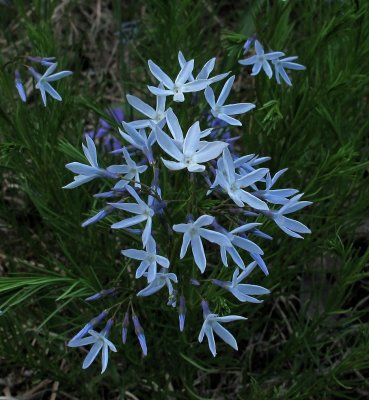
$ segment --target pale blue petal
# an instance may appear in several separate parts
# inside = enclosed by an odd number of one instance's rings
[[[156,135],[157,141],[160,146],[165,152],[178,161],[182,161],[183,155],[175,144],[174,140],[172,139],[167,135],[159,128],[157,128],[156,131]]]
[[[139,215],[132,217],[113,224],[111,227],[113,229],[121,229],[129,227],[137,224],[146,220],[147,218],[146,216],[142,215]]]
[[[206,143],[208,144],[204,146],[197,152],[196,153],[193,158],[196,163],[203,163],[212,160],[216,158],[221,154],[224,149],[224,148],[228,146],[228,144],[220,141],[214,141],[216,142],[212,142]]]
[[[196,122],[189,128],[183,143],[183,153],[186,154],[190,154],[197,150],[199,141],[200,141],[200,129],[199,122]]]
[[[214,336],[212,328],[208,325],[207,324],[204,330],[204,331],[207,337],[208,341],[209,348],[214,357],[216,356],[216,348]]]
[[[157,65],[151,60],[149,60],[148,63],[149,68],[151,72],[156,79],[161,82],[168,88],[173,88],[174,84],[173,82],[165,72]]]
[[[169,90],[156,87],[148,85],[148,88],[150,92],[157,96],[165,96],[172,95],[174,94],[173,90]]]
[[[212,109],[214,110],[216,105],[215,104],[215,99],[214,92],[210,86],[208,86],[205,91],[205,96],[206,100]]]
[[[59,94],[49,83],[45,82],[44,81],[43,86],[45,91],[51,95],[54,99],[58,101],[62,101],[62,97]]]
[[[194,224],[198,227],[200,227],[207,226],[212,224],[214,220],[214,217],[209,215],[202,215],[196,220]]]
[[[146,258],[147,254],[147,252],[143,250],[131,249],[127,249],[120,252],[125,256],[136,260],[143,260]]]
[[[228,115],[232,115],[245,113],[256,107],[254,104],[250,103],[236,103],[238,104],[227,105],[222,107],[222,112]]]
[[[239,195],[242,201],[246,203],[250,206],[258,210],[269,210],[269,209],[266,203],[249,193],[243,190],[239,190]]]
[[[45,77],[44,79],[46,82],[50,82],[58,80],[71,75],[74,73],[71,71],[62,71],[60,72],[59,72],[50,76]]]
[[[165,166],[170,170],[179,170],[183,169],[187,167],[186,164],[185,164],[181,162],[175,162],[163,159],[164,158],[161,158]]]
[[[166,118],[167,124],[171,133],[173,137],[178,143],[182,143],[183,141],[183,133],[178,120],[171,107],[167,111]]]
[[[208,86],[209,82],[208,80],[195,80],[195,81],[188,83],[184,84],[181,89],[182,89],[182,92],[195,92],[200,91],[204,89]]]
[[[90,337],[83,338],[81,339],[73,340],[68,343],[68,347],[79,347],[84,346],[95,343],[96,342],[96,338],[94,336],[90,336]]]
[[[150,106],[137,97],[128,94],[126,97],[129,104],[138,111],[152,119],[154,119],[156,115],[156,111]]]
[[[235,126],[242,126],[242,123],[236,119],[227,115],[228,114],[223,113],[219,113],[217,117],[222,120],[226,122],[230,125]]]
[[[235,79],[235,75],[234,75],[228,79],[223,87],[218,99],[216,103],[218,107],[219,106],[223,106],[224,103],[229,95],[230,92]]]
[[[180,252],[180,259],[182,259],[185,255],[187,251],[190,241],[191,238],[189,234],[187,233],[185,233],[183,237],[183,239]]]
[[[200,236],[193,236],[191,239],[191,243],[192,251],[194,258],[196,264],[202,273],[205,271],[206,265],[206,259],[204,249],[201,241]]]
[[[261,44],[258,40],[255,40],[255,48],[257,55],[262,55],[264,54],[264,50],[262,45]]]
[[[229,345],[236,350],[238,350],[238,348],[236,340],[232,334],[218,323],[216,322],[214,322],[212,326],[215,333],[225,342]]]
[[[95,359],[101,349],[103,345],[103,342],[100,340],[98,340],[92,347],[90,350],[83,363],[82,368],[85,369],[89,367]]]
[[[203,228],[200,228],[199,231],[200,236],[209,241],[213,243],[215,243],[221,246],[225,246],[228,247],[232,246],[232,244],[228,238],[224,235],[221,233]]]
[[[184,66],[179,73],[175,81],[175,83],[177,86],[181,86],[182,85],[187,81],[193,70],[194,66],[194,60],[189,60]]]
[[[108,363],[108,356],[109,358],[108,350],[108,346],[104,343],[102,350],[102,366],[101,375],[106,370]]]
[[[173,230],[176,232],[184,233],[188,231],[190,228],[190,224],[177,224],[173,225]]]

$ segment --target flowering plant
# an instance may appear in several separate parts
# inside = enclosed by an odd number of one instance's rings
[[[122,325],[122,342],[126,343],[130,314],[144,356],[148,350],[145,334],[136,313],[137,297],[146,297],[156,294],[165,296],[164,286],[168,290],[167,305],[178,308],[180,332],[185,329],[186,312],[196,313],[202,309],[203,323],[198,338],[201,343],[206,335],[211,353],[216,356],[214,333],[237,351],[236,338],[220,324],[247,318],[236,315],[225,315],[218,303],[207,297],[209,286],[220,287],[219,298],[231,295],[241,302],[259,303],[262,295],[268,294],[269,290],[257,285],[242,282],[258,266],[266,276],[270,273],[263,258],[264,250],[254,241],[258,238],[271,239],[269,235],[260,230],[264,220],[269,219],[288,235],[298,238],[311,231],[303,224],[286,216],[309,205],[309,201],[300,201],[302,194],[292,188],[275,189],[275,184],[286,169],[281,170],[273,176],[268,168],[258,166],[270,159],[252,154],[240,156],[229,126],[242,126],[240,115],[256,107],[251,103],[227,104],[235,76],[228,77],[216,101],[213,84],[227,77],[227,73],[210,77],[215,66],[215,59],[210,59],[194,78],[194,60],[187,61],[180,51],[178,56],[180,69],[176,78],[172,79],[150,59],[148,65],[153,76],[159,82],[158,86],[147,86],[156,97],[156,109],[134,96],[127,95],[128,103],[148,119],[122,123],[119,132],[123,145],[113,152],[122,158],[120,163],[104,167],[98,163],[96,146],[90,136],[86,136],[87,146],[82,145],[88,164],[73,162],[65,166],[77,176],[64,188],[71,189],[98,178],[107,179],[111,190],[93,195],[99,199],[106,199],[107,203],[99,212],[83,223],[84,227],[108,217],[113,221],[111,228],[130,238],[135,245],[122,250],[122,262],[127,266],[124,280],[133,282],[129,294],[113,287],[89,296],[88,301],[114,295],[117,300],[111,309],[103,311],[69,341],[71,347],[93,345],[82,367],[87,368],[102,349],[102,373],[106,369],[108,361],[108,349],[117,350],[107,337],[119,310],[125,310]],[[245,65],[254,64],[253,71],[254,76],[263,68],[269,76],[273,73],[267,60],[275,60],[284,53],[278,52],[266,54],[256,40],[256,54]],[[184,102],[189,99],[193,105],[186,105],[189,115],[197,114],[196,118],[178,118]],[[93,328],[110,314],[113,314],[100,334]],[[212,117],[202,112],[203,108],[209,106]],[[205,102],[198,96],[199,92],[204,92]],[[174,101],[166,107],[169,96]],[[211,128],[221,125],[222,130]],[[226,282],[219,277],[229,277]]]

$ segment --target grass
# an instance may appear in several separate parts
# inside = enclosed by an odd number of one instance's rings
[[[368,397],[368,243],[368,86],[369,48],[368,3],[364,1],[241,2],[236,6],[232,2],[140,1],[127,5],[118,2],[61,2],[17,0],[1,8],[0,105],[0,232],[0,309],[5,312],[0,318],[0,384],[14,396],[24,394],[47,379],[51,382],[36,392],[36,399],[49,398],[53,382],[59,382],[58,397],[63,398],[192,399],[347,399]],[[268,166],[273,171],[288,167],[288,172],[280,179],[283,186],[300,188],[314,205],[299,213],[299,218],[311,228],[313,234],[301,241],[284,236],[271,224],[265,226],[275,240],[263,244],[271,274],[266,278],[256,272],[252,281],[270,288],[272,292],[261,305],[233,305],[228,296],[219,300],[219,310],[231,307],[234,312],[248,316],[248,322],[230,327],[239,344],[239,352],[218,344],[219,356],[213,360],[205,344],[197,343],[201,312],[188,314],[185,333],[180,335],[177,328],[177,311],[167,309],[160,297],[138,305],[149,346],[149,356],[142,360],[133,331],[129,332],[128,343],[112,356],[107,373],[100,377],[98,364],[82,371],[82,351],[72,351],[66,347],[67,340],[91,318],[115,300],[86,304],[82,299],[117,280],[129,292],[129,284],[120,278],[124,272],[119,250],[130,243],[110,232],[106,222],[83,229],[79,225],[102,205],[89,194],[101,190],[98,182],[71,192],[60,189],[72,179],[64,165],[81,157],[80,149],[83,131],[96,125],[108,106],[121,104],[130,118],[134,116],[123,96],[130,92],[149,100],[144,84],[150,81],[146,61],[151,58],[172,76],[177,68],[176,56],[180,48],[188,58],[195,57],[197,66],[217,54],[219,71],[231,70],[238,75],[234,100],[255,102],[257,110],[243,120],[245,128],[241,139],[243,151],[273,157]],[[14,59],[28,55],[56,55],[61,68],[74,70],[74,77],[58,82],[57,87],[63,97],[62,104],[51,100],[45,110],[37,93],[24,105],[16,95],[14,85]],[[244,40],[255,31],[264,46],[298,56],[306,71],[293,74],[293,87],[280,86],[261,75],[254,79],[237,64]],[[120,30],[121,21],[138,20],[138,32],[129,41]],[[117,328],[112,334],[113,343],[121,343]],[[105,154],[104,163],[108,164],[113,158]],[[186,198],[187,188],[180,195]],[[178,209],[179,216],[187,211]]]

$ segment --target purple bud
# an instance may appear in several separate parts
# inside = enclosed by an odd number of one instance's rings
[[[116,288],[109,288],[111,289],[102,290],[99,292],[85,299],[85,301],[92,301],[97,300],[99,299],[110,295],[114,295],[116,292]]]
[[[194,220],[193,215],[191,214],[187,214],[186,216],[186,220],[188,223],[192,223]]]
[[[139,322],[138,318],[136,315],[132,315],[132,319],[134,324],[135,330],[135,332],[137,336],[144,355],[147,356],[147,346],[143,328],[142,327]]]
[[[38,72],[33,69],[35,68],[29,67],[28,70],[29,74],[30,72],[32,76],[37,80],[38,80],[42,77],[41,76]]]
[[[54,62],[52,62],[56,60],[56,57],[43,57],[35,56],[37,57],[31,56],[26,57],[32,62],[35,62],[47,67],[48,67],[54,64]]]
[[[69,342],[68,345],[73,341],[79,339],[80,339],[85,336],[88,332],[90,330],[108,315],[108,314],[107,310],[103,310],[100,314],[87,323]]]
[[[191,278],[190,281],[190,283],[194,286],[200,286],[200,282],[196,279],[195,278]]]
[[[244,53],[244,54],[248,52],[255,41],[256,37],[256,34],[254,34],[249,38],[248,38],[243,47]]]
[[[201,305],[202,306],[204,319],[208,316],[211,312],[209,308],[208,302],[204,300],[202,300]]]
[[[185,320],[186,312],[186,306],[185,297],[182,295],[179,300],[179,323],[180,331],[182,332],[184,329]]]
[[[125,314],[123,321],[122,330],[122,341],[124,345],[126,342],[128,330],[129,322],[129,313],[128,310]]]
[[[89,225],[97,222],[101,220],[112,213],[115,209],[111,206],[107,206],[92,217],[82,223],[81,227],[85,227]]]
[[[228,286],[227,282],[216,279],[212,279],[212,283],[215,285],[219,286],[223,288],[226,288]]]
[[[101,333],[104,337],[108,337],[109,334],[112,326],[114,322],[114,320],[113,319],[109,319],[106,324],[104,328]]]
[[[15,85],[19,95],[20,96],[22,101],[25,102],[26,102],[27,99],[25,89],[22,82],[20,74],[18,70],[16,70],[15,73]]]
[[[264,238],[264,239],[273,240],[273,237],[263,232],[258,229],[255,229],[251,232],[256,236],[258,236]]]

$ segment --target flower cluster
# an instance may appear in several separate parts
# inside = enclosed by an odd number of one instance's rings
[[[83,148],[87,164],[72,162],[65,166],[77,176],[64,188],[71,189],[101,177],[110,183],[110,190],[94,195],[99,199],[107,199],[106,205],[81,225],[86,226],[108,217],[117,219],[110,225],[113,230],[129,234],[134,245],[120,251],[130,267],[126,277],[136,283],[131,296],[124,292],[124,299],[117,303],[118,310],[126,305],[122,326],[122,342],[126,343],[130,318],[143,353],[148,354],[144,331],[134,310],[135,296],[146,297],[156,294],[164,296],[167,290],[167,305],[173,308],[178,307],[179,331],[185,330],[186,313],[202,309],[203,321],[198,338],[201,343],[206,335],[211,354],[217,355],[214,334],[237,351],[237,340],[221,324],[247,319],[237,315],[225,315],[219,303],[207,296],[209,285],[220,292],[219,297],[232,296],[241,302],[261,303],[259,296],[268,294],[269,290],[260,286],[243,282],[257,266],[266,276],[270,273],[263,257],[264,252],[256,240],[273,238],[260,230],[263,221],[269,219],[288,235],[298,238],[311,231],[303,224],[286,216],[307,206],[310,202],[300,200],[303,195],[293,188],[275,188],[277,182],[286,169],[281,170],[273,176],[268,168],[259,166],[270,159],[252,154],[239,156],[236,152],[230,126],[242,126],[240,116],[256,107],[251,103],[231,103],[229,99],[235,76],[228,77],[216,99],[212,84],[229,76],[225,74],[211,76],[215,66],[215,59],[209,60],[195,77],[193,60],[187,61],[180,51],[179,56],[179,71],[175,78],[170,77],[150,59],[148,66],[158,85],[148,87],[150,92],[156,96],[155,108],[135,96],[127,95],[127,102],[146,118],[123,123],[119,132],[122,143],[120,164],[103,167],[98,164],[96,145],[88,134]],[[102,350],[102,373],[106,369],[109,349],[116,352],[115,346],[107,338],[114,320],[109,319],[104,329],[97,333],[93,328],[109,314],[105,311],[88,323],[68,344],[72,347],[93,345],[82,366],[86,369]],[[188,93],[201,94],[205,96],[198,103],[202,110],[204,106],[210,108],[206,114],[199,112],[200,120],[181,120],[176,107],[185,101]],[[263,60],[254,60],[254,76],[262,67],[270,73],[268,60],[274,60],[284,53],[274,53],[273,58],[266,54]],[[96,300],[108,296],[120,297],[119,288],[113,287],[92,295],[86,301]],[[257,52],[261,54],[262,47],[256,42]],[[209,299],[213,301],[212,309],[218,313],[210,311]],[[166,107],[169,97],[174,101]],[[258,222],[247,220],[256,217]]]
[[[32,67],[30,65],[28,68],[28,72],[35,79],[36,83],[35,88],[39,90],[41,94],[42,100],[45,107],[47,106],[47,99],[46,94],[48,94],[53,98],[58,101],[62,101],[62,98],[58,92],[54,89],[50,83],[71,75],[73,73],[70,71],[62,71],[54,73],[58,65],[56,61],[55,57],[34,57],[30,56],[27,57],[28,61],[39,64],[47,68],[45,72],[41,74]],[[25,88],[23,84],[19,70],[15,70],[15,86],[22,101],[25,102],[27,101],[27,96]]]
[[[282,58],[286,55],[281,51],[265,53],[263,47],[258,40],[248,40],[245,44],[244,49],[246,53],[249,50],[253,41],[255,45],[255,52],[256,54],[244,60],[240,60],[239,63],[246,66],[253,66],[251,75],[256,76],[262,69],[270,79],[273,75],[273,71],[270,65],[271,61],[273,66],[277,83],[281,85],[281,78],[287,85],[292,86],[291,80],[286,71],[286,69],[295,70],[304,70],[306,66],[293,62],[299,57],[293,56]]]

